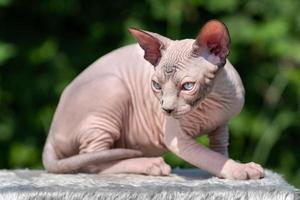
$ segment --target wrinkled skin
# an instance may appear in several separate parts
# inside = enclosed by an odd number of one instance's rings
[[[167,151],[171,151],[183,159],[197,167],[204,169],[217,176],[230,179],[257,179],[264,176],[263,168],[259,165],[254,163],[242,164],[228,158],[228,121],[242,109],[244,102],[244,89],[238,74],[226,58],[229,52],[230,39],[228,31],[225,25],[215,20],[207,23],[200,32],[196,40],[188,39],[174,41],[157,34],[136,29],[129,29],[130,33],[137,39],[139,45],[135,44],[118,49],[100,58],[83,72],[64,90],[53,119],[43,154],[43,163],[48,172],[57,173],[86,172],[91,173],[132,173],[152,175],[168,175],[172,170],[160,156]],[[195,137],[206,134],[209,138],[209,149],[196,142]]]

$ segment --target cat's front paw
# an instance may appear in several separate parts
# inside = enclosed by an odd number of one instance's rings
[[[145,158],[144,162],[142,164],[144,170],[143,174],[155,176],[166,176],[170,174],[171,172],[171,167],[167,164],[165,162],[163,158],[161,157],[155,157],[153,158]]]
[[[253,162],[242,164],[244,163],[239,163],[233,160],[229,159],[224,165],[221,171],[220,176],[223,178],[235,180],[239,180],[256,179],[263,178],[264,176],[264,170],[260,165]]]

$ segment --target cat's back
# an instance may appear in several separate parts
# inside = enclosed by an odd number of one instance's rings
[[[131,44],[117,49],[101,57],[93,63],[77,76],[64,90],[61,96],[59,106],[58,104],[57,113],[61,113],[61,115],[75,115],[74,107],[78,111],[78,105],[81,105],[80,110],[76,115],[80,115],[79,119],[87,117],[84,115],[90,115],[90,110],[95,110],[97,113],[97,108],[104,108],[113,104],[112,102],[116,99],[120,99],[127,102],[128,106],[134,110],[139,109],[140,113],[148,113],[147,109],[152,109],[157,103],[157,101],[153,102],[155,98],[150,88],[151,79],[154,69],[152,65],[143,59],[143,52],[138,44]],[[72,113],[66,112],[66,107],[72,107]]]
[[[134,113],[134,116],[138,116],[140,119],[146,116],[151,117],[153,110],[159,109],[159,101],[157,101],[151,89],[151,77],[154,72],[154,67],[149,62],[144,59],[144,52],[138,44],[131,44],[115,50],[101,57],[87,68],[72,81],[66,90],[70,90],[72,94],[78,87],[82,87],[82,85],[89,85],[90,82],[96,82],[96,84],[101,86],[103,82],[107,82],[105,77],[110,76],[117,77],[122,83],[122,90],[126,90],[127,99],[130,99],[130,106],[132,106],[133,110],[138,110],[140,114]],[[104,95],[105,95],[111,91],[108,91],[104,94],[99,94],[99,99]],[[116,85],[115,89],[118,89]]]
[[[146,146],[152,146],[157,144],[157,134],[152,134],[161,132],[162,117],[161,113],[153,115],[159,108],[159,103],[154,96],[150,86],[151,82],[151,77],[154,71],[154,67],[149,63],[143,59],[143,51],[137,44],[133,44],[120,48],[109,53],[98,59],[75,78],[64,90],[54,116],[49,134],[52,135],[52,138],[59,147],[70,147],[70,148],[59,150],[65,155],[72,155],[76,146],[81,143],[81,135],[90,125],[101,124],[101,129],[109,130],[109,132],[116,132],[115,135],[121,134],[119,142],[121,147],[130,147],[139,142]],[[141,141],[140,133],[148,135],[147,139]],[[131,135],[130,140],[122,138],[130,133]],[[122,129],[122,133],[118,132]]]
[[[98,102],[102,101],[103,97],[115,91],[122,91],[121,94],[117,94],[117,98],[121,97],[124,99],[130,99],[130,106],[137,108],[142,108],[157,107],[157,101],[153,101],[155,98],[151,90],[150,83],[151,85],[151,77],[154,72],[154,67],[143,58],[144,53],[138,44],[131,44],[115,50],[101,57],[93,63],[82,72],[67,86],[63,92],[61,100],[68,99],[69,102],[75,95],[78,96],[80,91],[84,91],[82,95],[92,96],[96,99],[99,99]],[[108,83],[111,86],[105,90],[102,86]],[[117,79],[119,84],[115,85],[115,82],[111,79]],[[95,88],[99,91],[98,93],[94,92]],[[145,108],[142,112],[148,112]],[[87,95],[86,91],[91,91]],[[105,104],[108,102],[102,102]]]

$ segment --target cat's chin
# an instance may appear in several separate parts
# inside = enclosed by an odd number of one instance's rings
[[[175,114],[171,115],[171,116],[176,119],[180,119],[184,117],[184,115],[176,115]]]
[[[175,118],[175,119],[179,119],[189,114],[192,110],[193,109],[189,106],[185,107],[184,109],[178,110],[172,113],[171,112],[171,116]]]

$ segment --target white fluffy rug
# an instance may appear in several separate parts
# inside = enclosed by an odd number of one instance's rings
[[[287,200],[300,199],[299,191],[285,182],[282,177],[268,170],[265,178],[259,180],[241,181],[235,181],[220,179],[215,177],[211,177],[207,174],[199,170],[177,170],[173,170],[173,175],[166,177],[154,177],[138,175],[118,174],[120,175],[92,175],[88,174],[66,175],[59,175],[49,174],[44,171],[38,170],[16,170],[12,171],[6,170],[0,170],[0,199],[7,200],[11,199],[15,200],[22,199],[68,199],[72,200],[91,199],[154,199],[160,200],[169,199],[176,199],[180,200],[185,199],[239,199],[276,200],[274,199]]]

